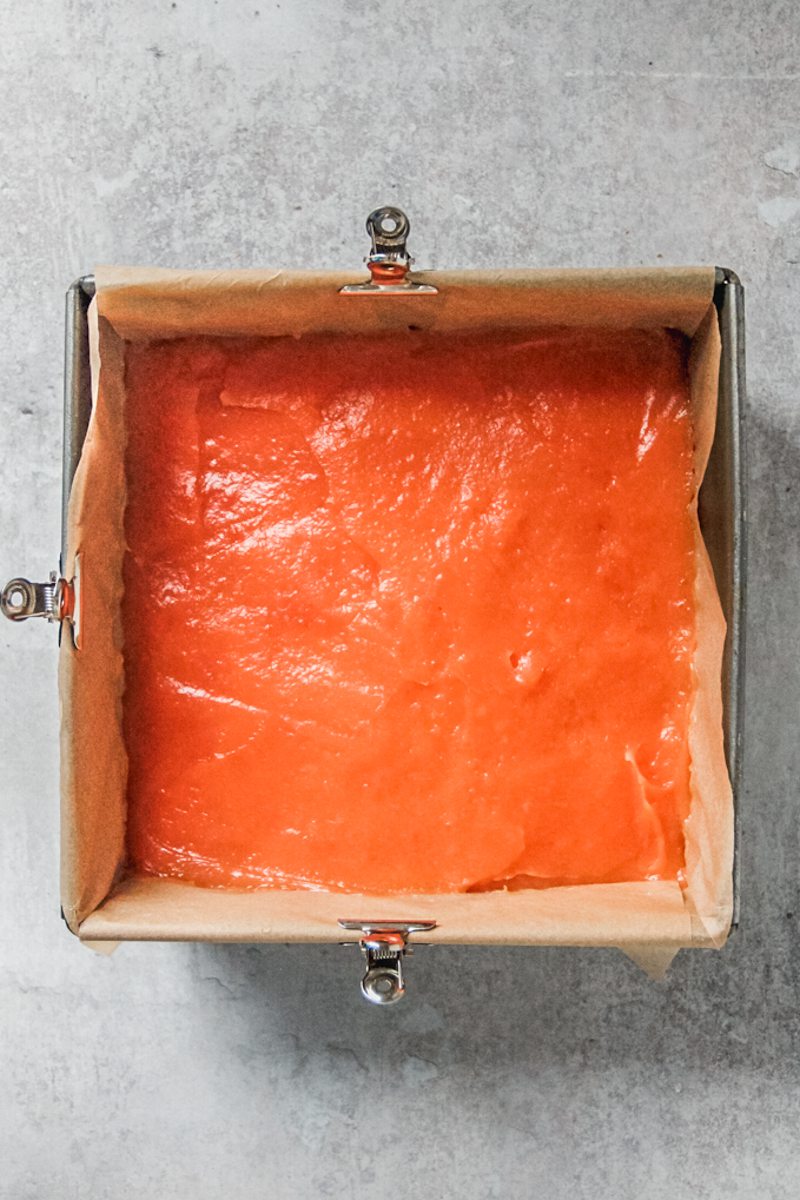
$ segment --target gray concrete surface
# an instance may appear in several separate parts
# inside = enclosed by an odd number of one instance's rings
[[[353,265],[363,253],[362,217],[375,203],[397,201],[412,214],[418,262],[438,266],[720,263],[738,268],[748,285],[751,559],[742,928],[723,953],[683,953],[659,986],[613,951],[427,950],[411,964],[413,997],[395,1011],[371,1010],[356,997],[356,955],[337,948],[127,946],[107,960],[82,949],[59,923],[57,893],[57,721],[54,630],[34,626],[0,629],[2,1113],[0,1195],[15,1200],[342,1198],[402,1194],[416,1197],[723,1200],[798,1194],[798,886],[800,410],[797,399],[800,238],[800,11],[791,0],[570,0],[371,3],[367,0],[135,0],[0,0],[0,261],[2,265],[0,575],[45,572],[57,559],[62,293],[70,279],[100,261],[186,265]]]

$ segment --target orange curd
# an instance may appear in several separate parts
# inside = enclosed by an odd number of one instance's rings
[[[668,332],[557,330],[520,333],[259,339],[185,339],[128,346],[124,732],[129,759],[128,857],[134,870],[216,886],[434,892],[681,877],[689,799],[688,719],[693,692],[693,470],[685,339]]]

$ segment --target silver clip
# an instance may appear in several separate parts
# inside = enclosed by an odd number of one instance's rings
[[[43,618],[52,623],[68,622],[72,627],[76,647],[79,639],[79,556],[75,556],[75,576],[71,582],[59,577],[56,572],[51,572],[48,582],[33,582],[23,577],[12,578],[0,592],[0,610],[7,619],[18,622],[34,618]]]
[[[22,621],[34,617],[43,617],[50,621],[56,621],[56,594],[63,581],[58,580],[55,572],[51,572],[49,582],[45,583],[34,583],[25,578],[18,577],[9,581],[0,594],[0,608],[7,618],[14,621]]]
[[[413,953],[408,939],[411,933],[430,931],[436,927],[436,921],[397,922],[383,921],[358,921],[339,919],[339,925],[346,930],[360,932],[362,936],[355,942],[344,942],[343,945],[358,945],[364,955],[366,969],[360,983],[361,994],[370,1002],[379,1005],[393,1004],[402,999],[405,994],[403,963],[405,956]]]
[[[384,206],[373,211],[367,218],[366,227],[371,239],[372,251],[365,261],[370,272],[370,279],[360,284],[345,285],[340,290],[340,294],[438,294],[434,286],[412,280],[408,273],[413,260],[408,253],[407,240],[410,229],[410,221],[402,210],[389,206]]]

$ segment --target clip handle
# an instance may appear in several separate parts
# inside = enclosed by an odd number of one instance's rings
[[[381,255],[404,261],[410,262],[406,247],[407,240],[410,229],[410,222],[403,210],[390,206],[383,206],[370,213],[366,220],[366,227],[372,243],[372,256]]]
[[[402,999],[405,993],[405,986],[403,974],[403,959],[407,949],[407,938],[401,933],[384,931],[365,935],[360,942],[366,963],[366,969],[360,985],[362,995],[373,1004],[384,1005],[394,1003]]]

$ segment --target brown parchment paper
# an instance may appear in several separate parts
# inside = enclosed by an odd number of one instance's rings
[[[74,577],[76,552],[81,554],[81,649],[76,651],[69,636],[62,637],[59,664],[59,685],[61,716],[61,859],[62,905],[67,923],[73,928],[107,896],[124,855],[126,759],[121,739],[122,637],[120,609],[124,539],[123,400],[124,344],[108,323],[102,322],[104,378],[100,381],[96,313],[91,343],[93,413],[70,495],[68,545],[63,567],[66,579]]]
[[[557,325],[679,329],[693,339],[690,365],[698,485],[713,437],[720,344],[713,299],[714,268],[605,271],[430,272],[417,276],[439,288],[438,296],[340,296],[337,289],[364,275],[297,272],[180,272],[131,268],[101,268],[96,272],[97,294],[89,312],[95,408],[68,509],[70,558],[80,549],[85,601],[83,649],[62,643],[64,909],[72,927],[86,940],[164,939],[340,941],[337,918],[436,919],[438,926],[425,940],[441,942],[619,946],[644,965],[663,964],[681,946],[722,944],[731,918],[732,804],[723,751],[720,678],[724,623],[705,548],[697,523],[697,606],[696,697],[691,719],[692,799],[687,831],[687,889],[674,882],[633,883],[463,895],[354,896],[334,893],[214,890],[156,878],[123,878],[126,761],[120,726],[122,675],[120,616],[124,496],[124,342],[193,334],[273,336],[311,332],[380,332],[414,326],[443,332],[482,328],[528,328]]]

